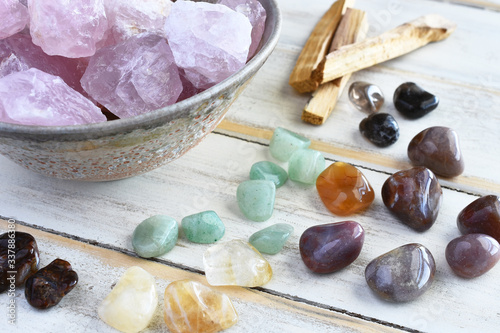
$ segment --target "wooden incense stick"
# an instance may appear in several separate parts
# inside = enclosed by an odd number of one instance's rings
[[[337,0],[323,16],[313,30],[302,51],[290,76],[289,84],[299,92],[308,92],[316,90],[320,84],[313,79],[313,73],[324,59],[327,53],[333,37],[342,16],[345,12],[347,6],[352,7],[354,0]]]
[[[339,98],[351,75],[348,74],[342,77],[320,85],[318,89],[314,92],[312,97],[308,102],[303,111],[302,116],[302,120],[309,123],[317,125],[321,125],[327,120],[334,108]],[[333,52],[346,45],[359,42],[365,38],[368,29],[368,25],[365,11],[349,8],[348,7],[338,27],[331,45],[329,52]]]

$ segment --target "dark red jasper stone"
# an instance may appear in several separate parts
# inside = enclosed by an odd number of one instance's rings
[[[22,285],[28,277],[37,271],[39,263],[39,254],[37,244],[33,236],[27,233],[21,232],[8,232],[0,235],[0,292],[7,290],[11,284],[11,277],[15,276],[15,285],[18,286]],[[16,273],[7,273],[9,272],[18,272]]]
[[[70,263],[61,259],[56,259],[45,267],[41,269],[26,281],[25,295],[29,304],[36,308],[45,309],[58,304],[64,296],[70,292],[74,288],[78,281],[78,276],[76,272],[72,270]]]
[[[486,234],[494,238],[500,243],[500,201],[498,196],[492,195],[486,195],[474,201],[463,209],[459,214],[457,218],[457,224],[461,234],[478,233]]]
[[[300,239],[299,246],[302,259],[306,266],[315,273],[329,273],[337,271],[351,264],[360,255],[364,240],[364,230],[359,223],[352,221],[341,222],[319,225],[308,228],[302,235]]]

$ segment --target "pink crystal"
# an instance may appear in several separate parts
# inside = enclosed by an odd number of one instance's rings
[[[165,28],[166,35],[178,66],[184,69],[187,77],[197,89],[205,89],[222,81],[243,67],[247,59],[251,38],[252,27],[248,19],[242,14],[234,11],[223,5],[202,2],[178,1],[172,5],[171,12],[166,21]]]
[[[226,6],[246,16],[249,20],[252,26],[252,31],[251,35],[252,41],[249,51],[248,58],[249,59],[255,54],[262,38],[265,27],[266,16],[266,12],[260,2],[256,0],[220,0],[218,3]]]
[[[179,102],[195,95],[204,90],[198,89],[188,80],[184,71],[185,70],[179,69],[179,73],[183,88],[182,92],[178,98],[177,102]]]
[[[21,62],[14,54],[11,54],[10,56],[3,59],[0,59],[0,78],[15,72],[17,72],[29,69],[26,65]]]
[[[15,34],[20,31],[23,30],[29,21],[29,17],[27,8],[18,1],[20,0],[0,0],[0,39],[8,37]]]
[[[0,79],[0,121],[4,122],[28,125],[55,126],[83,124],[105,121],[105,117],[95,105],[83,96],[71,88],[60,78],[43,72],[34,68],[25,71],[13,73]]]
[[[59,55],[72,58],[86,57],[91,56],[96,52],[96,43],[103,39],[108,26],[104,6],[103,0],[80,0],[76,1],[62,0],[29,0],[28,7],[31,19],[30,24],[30,31],[33,39],[33,43],[40,46],[48,55]]]
[[[137,115],[161,108],[176,102],[182,90],[182,85],[177,67],[174,62],[172,53],[165,39],[153,34],[143,34],[132,37],[124,42],[114,46],[109,46],[98,50],[91,60],[81,80],[83,86],[90,96],[103,105],[118,117],[123,118]]]

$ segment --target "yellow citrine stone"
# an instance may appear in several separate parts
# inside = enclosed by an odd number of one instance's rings
[[[227,295],[213,290],[209,287],[197,282],[188,280],[174,281],[166,287],[164,298],[164,320],[170,332],[175,333],[195,333],[199,332],[208,333],[218,332],[234,325],[238,320],[238,316],[231,301]]]

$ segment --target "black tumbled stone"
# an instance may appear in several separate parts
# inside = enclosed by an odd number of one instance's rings
[[[389,114],[385,113],[375,113],[362,120],[359,126],[359,129],[363,136],[364,136],[370,141],[374,144],[380,147],[386,147],[394,143],[398,140],[399,136],[399,126],[394,117]]]
[[[439,103],[438,97],[424,90],[416,84],[412,82],[406,82],[399,86],[394,93],[393,99],[396,109],[406,117],[412,119],[416,119],[421,117],[436,109]]]

